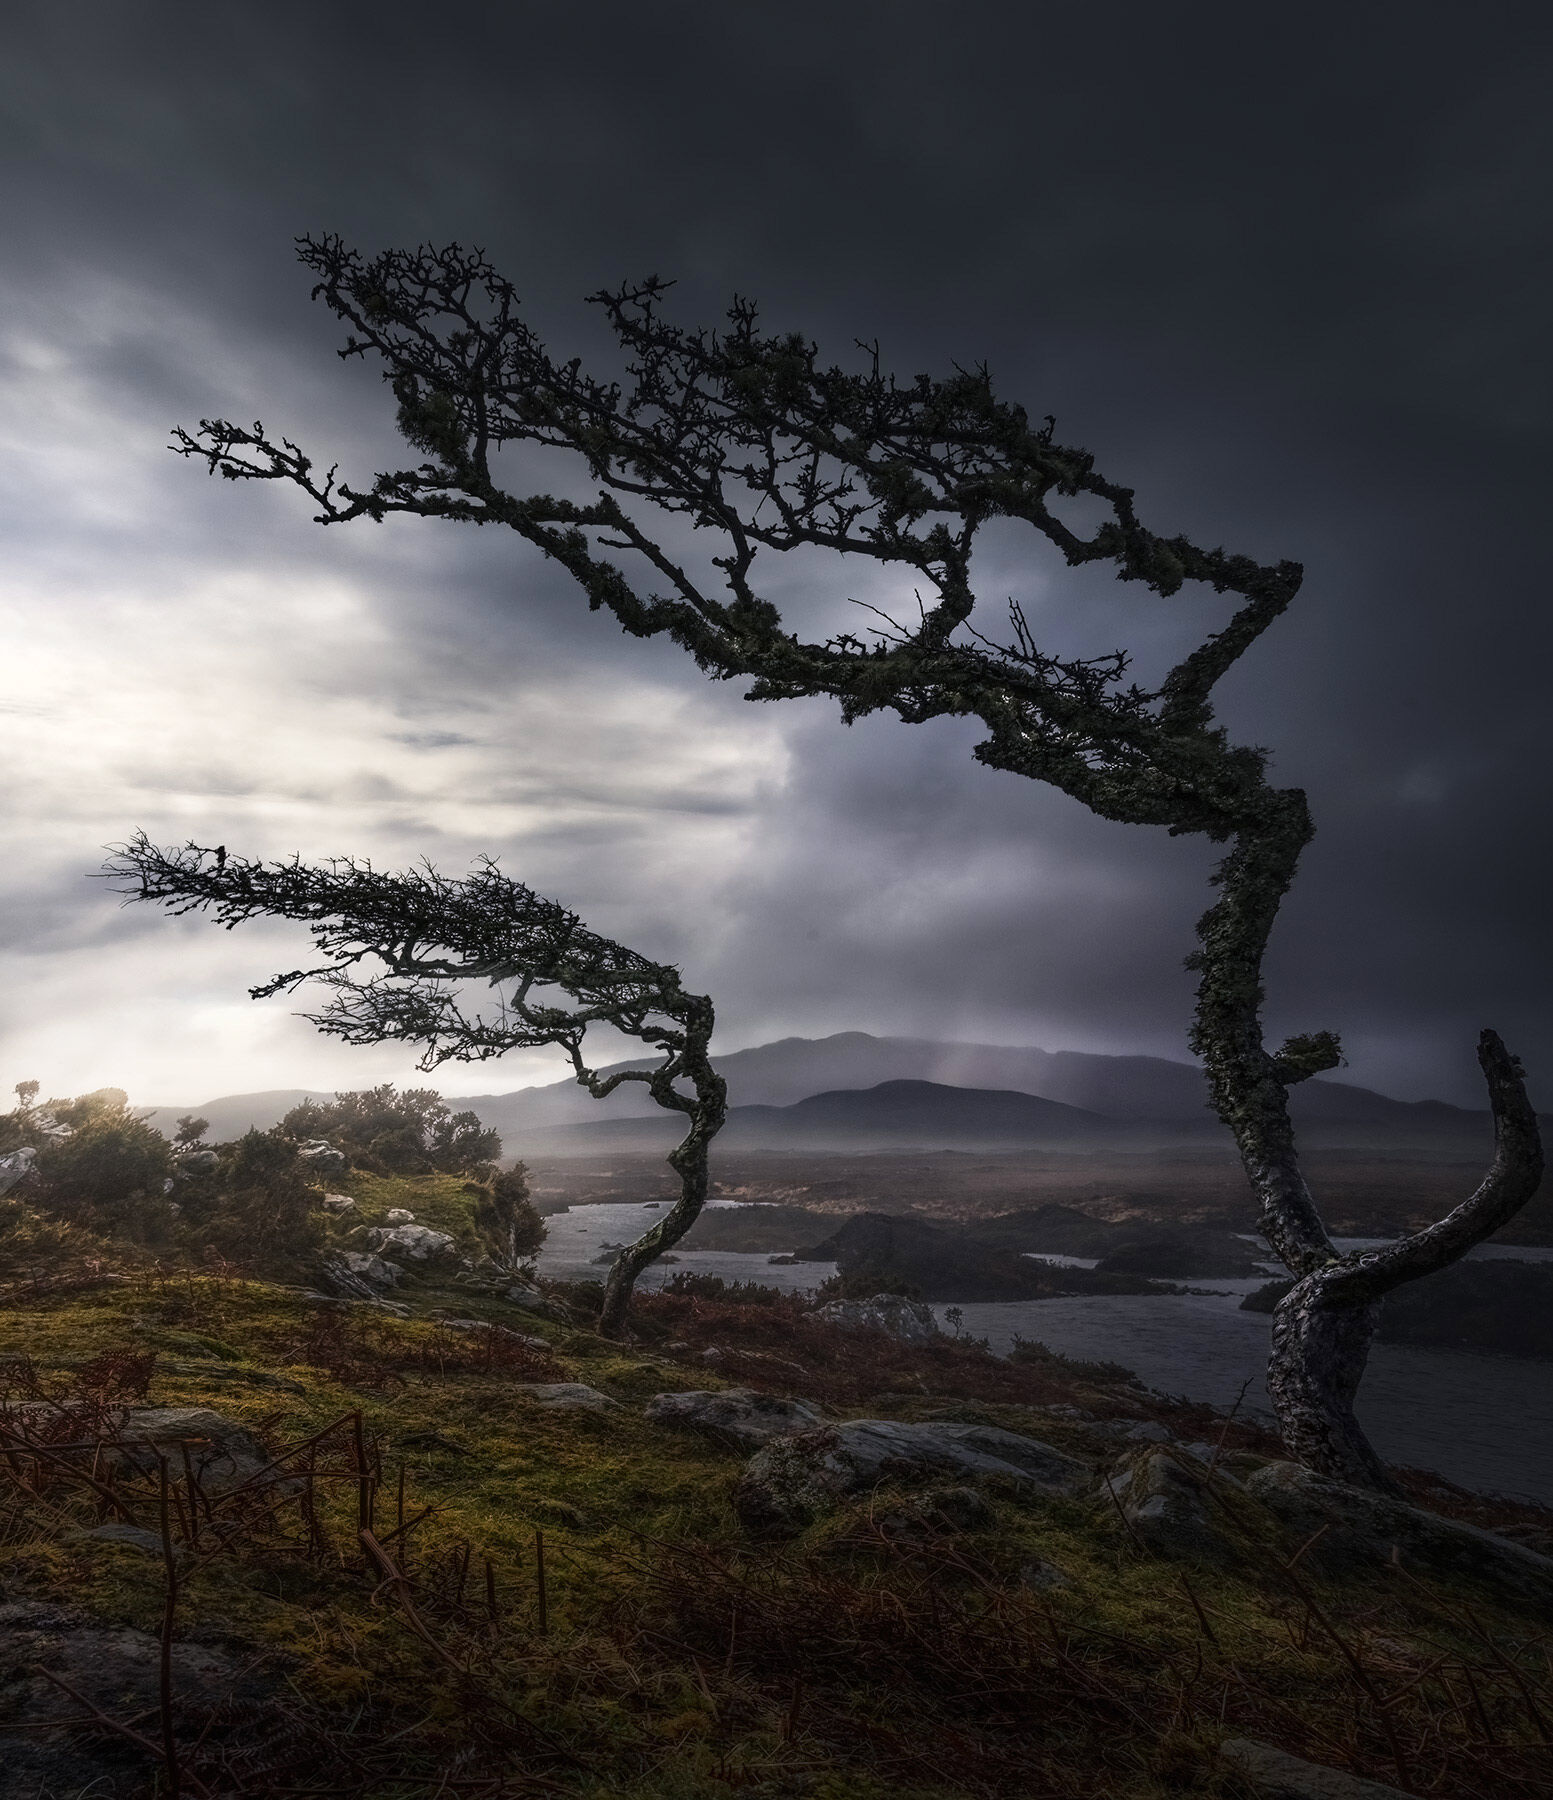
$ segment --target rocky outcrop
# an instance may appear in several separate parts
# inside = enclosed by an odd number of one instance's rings
[[[1205,1471],[1195,1460],[1164,1450],[1153,1450],[1137,1457],[1112,1487],[1130,1531],[1144,1548],[1166,1558],[1223,1567],[1235,1561],[1234,1549],[1215,1516],[1205,1490]]]
[[[994,1426],[944,1423],[913,1424],[881,1420],[861,1420],[775,1438],[752,1458],[735,1489],[735,1507],[748,1529],[782,1534],[798,1531],[842,1498],[865,1492],[887,1479],[919,1479],[947,1474],[961,1477],[998,1476],[1027,1493],[1070,1498],[1092,1486],[1093,1476],[1088,1466],[1039,1441]]]
[[[897,1294],[877,1294],[863,1299],[845,1299],[832,1301],[818,1308],[815,1316],[843,1329],[880,1331],[904,1343],[919,1345],[928,1343],[940,1335],[932,1309],[925,1302],[906,1298]]]
[[[330,1253],[323,1260],[321,1267],[323,1278],[336,1294],[345,1298],[364,1299],[379,1298],[403,1279],[405,1272],[401,1266],[369,1252],[343,1250]]]
[[[1310,1762],[1254,1739],[1228,1739],[1221,1745],[1221,1754],[1248,1782],[1260,1800],[1414,1800],[1399,1789]]]
[[[1301,1542],[1313,1538],[1309,1558],[1327,1566],[1391,1563],[1394,1553],[1404,1569],[1479,1581],[1513,1604],[1553,1604],[1553,1559],[1513,1540],[1417,1508],[1399,1499],[1333,1482],[1291,1462],[1274,1462],[1247,1476],[1245,1491],[1273,1511]]]
[[[0,1195],[7,1193],[32,1172],[37,1152],[32,1147],[23,1147],[0,1157]]]
[[[821,1414],[806,1402],[776,1397],[741,1387],[722,1390],[658,1394],[646,1405],[645,1416],[649,1422],[674,1429],[692,1432],[740,1452],[756,1452],[775,1437],[823,1425]]]
[[[450,1234],[411,1222],[375,1228],[367,1233],[368,1242],[376,1252],[388,1252],[415,1262],[424,1262],[451,1252],[456,1241]]]
[[[296,1150],[297,1158],[305,1173],[314,1179],[345,1174],[349,1167],[349,1160],[343,1151],[325,1139],[315,1139],[301,1143]]]

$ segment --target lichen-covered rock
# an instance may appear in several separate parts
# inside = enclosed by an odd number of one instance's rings
[[[348,1158],[339,1148],[325,1139],[316,1139],[304,1142],[298,1146],[296,1154],[305,1171],[314,1178],[344,1174],[349,1168]]]
[[[940,1335],[931,1307],[925,1302],[896,1295],[881,1294],[862,1299],[832,1301],[817,1309],[816,1316],[844,1329],[877,1329],[908,1344],[926,1344]]]
[[[330,1253],[323,1259],[322,1272],[324,1278],[337,1294],[346,1298],[375,1299],[399,1283],[405,1273],[402,1267],[371,1252],[342,1250]]]
[[[778,1435],[817,1427],[824,1423],[819,1412],[807,1402],[778,1398],[741,1387],[723,1390],[657,1394],[647,1405],[644,1416],[652,1423],[698,1433],[737,1451],[754,1452]]]
[[[862,1420],[776,1437],[752,1458],[735,1489],[735,1505],[743,1522],[753,1531],[796,1532],[844,1496],[865,1492],[884,1480],[920,1478],[948,1473],[964,1477],[998,1476],[1031,1493],[1075,1497],[1093,1484],[1088,1466],[1039,1441],[990,1425]]]
[[[1221,1745],[1221,1754],[1249,1783],[1261,1800],[1413,1800],[1399,1789],[1308,1761],[1254,1739],[1228,1739]]]
[[[1350,1562],[1382,1564],[1393,1561],[1393,1551],[1404,1568],[1478,1580],[1512,1603],[1553,1604],[1553,1559],[1523,1544],[1467,1524],[1430,1513],[1394,1497],[1349,1487],[1289,1462],[1272,1462],[1248,1476],[1244,1489],[1272,1510],[1302,1542],[1320,1532],[1308,1555],[1327,1566]]]
[[[600,1391],[585,1384],[572,1382],[516,1384],[512,1390],[517,1396],[549,1410],[562,1411],[574,1410],[589,1411],[602,1411],[616,1408],[618,1403]]]
[[[416,1222],[414,1213],[410,1210],[402,1207],[395,1207],[387,1210],[384,1216],[386,1224],[391,1227],[412,1224]]]
[[[243,1426],[209,1408],[194,1406],[168,1406],[131,1409],[116,1436],[115,1455],[148,1473],[156,1468],[159,1457],[166,1457],[174,1473],[181,1474],[183,1457],[186,1452],[203,1490],[210,1495],[241,1485],[268,1467],[271,1460],[265,1449]]]
[[[337,1193],[326,1193],[323,1197],[322,1206],[325,1211],[332,1214],[344,1214],[356,1210],[356,1202],[351,1196]]]
[[[1205,1470],[1168,1451],[1154,1450],[1135,1459],[1116,1490],[1121,1509],[1134,1535],[1147,1549],[1167,1558],[1224,1566],[1236,1560],[1233,1546],[1219,1525],[1205,1493]]]
[[[368,1233],[368,1241],[376,1252],[388,1251],[413,1261],[424,1262],[452,1251],[455,1241],[451,1235],[416,1223],[402,1223],[387,1227],[376,1228]]]
[[[5,1194],[32,1172],[37,1152],[32,1147],[22,1147],[0,1158],[0,1195]]]

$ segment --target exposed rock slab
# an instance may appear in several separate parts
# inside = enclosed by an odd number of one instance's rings
[[[807,1402],[775,1397],[744,1388],[732,1388],[724,1390],[665,1393],[654,1396],[645,1409],[645,1417],[652,1423],[700,1434],[730,1448],[748,1453],[757,1451],[774,1437],[823,1425],[821,1414]]]
[[[370,1252],[343,1250],[332,1252],[322,1260],[322,1276],[337,1294],[346,1298],[375,1299],[399,1283],[405,1272],[398,1264]]]
[[[1321,1533],[1308,1554],[1320,1563],[1389,1563],[1395,1550],[1404,1568],[1438,1575],[1464,1577],[1482,1582],[1510,1601],[1553,1603],[1553,1559],[1523,1544],[1467,1524],[1435,1515],[1395,1498],[1345,1486],[1290,1462],[1271,1463],[1247,1477],[1246,1491],[1267,1506],[1302,1540]]]
[[[560,1383],[517,1383],[512,1391],[520,1397],[548,1410],[559,1411],[577,1410],[598,1411],[615,1408],[619,1404],[597,1389],[582,1383],[564,1382]]]
[[[1030,1492],[1064,1497],[1077,1495],[1093,1485],[1090,1467],[1039,1441],[994,1426],[862,1420],[775,1438],[752,1458],[735,1490],[735,1506],[745,1524],[754,1531],[797,1531],[844,1496],[865,1492],[884,1480],[953,1474],[962,1477],[999,1476]]]
[[[1254,1739],[1229,1739],[1221,1747],[1221,1754],[1247,1779],[1261,1800],[1414,1800],[1400,1789],[1307,1761]]]

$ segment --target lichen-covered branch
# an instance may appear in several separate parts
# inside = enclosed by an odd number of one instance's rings
[[[726,1087],[707,1055],[715,1017],[711,1000],[684,990],[677,972],[587,929],[573,912],[507,877],[489,860],[461,879],[446,877],[429,865],[394,874],[349,857],[310,866],[299,859],[266,863],[229,856],[224,846],[161,849],[140,833],[115,851],[103,870],[131,900],[159,902],[176,916],[202,910],[227,929],[257,917],[283,918],[307,924],[318,959],[312,966],[279,974],[249,991],[259,998],[318,981],[331,991],[324,1010],[306,1015],[320,1030],[355,1045],[399,1041],[421,1046],[420,1067],[494,1058],[512,1049],[557,1046],[567,1053],[577,1081],[601,1099],[625,1082],[642,1082],[658,1105],[685,1116],[687,1133],[668,1158],[682,1185],[675,1207],[616,1259],[607,1282],[599,1328],[612,1336],[622,1329],[636,1278],[649,1263],[687,1232],[708,1196],[708,1148],[726,1117]],[[603,1023],[649,1046],[659,1060],[649,1068],[602,1075],[584,1059],[586,1032]],[[495,991],[494,1007],[468,1008],[459,989],[474,982]]]

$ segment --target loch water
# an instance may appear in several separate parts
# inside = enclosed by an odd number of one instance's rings
[[[1374,1347],[1356,1410],[1381,1455],[1396,1463],[1436,1471],[1462,1486],[1553,1503],[1553,1363],[1379,1342]],[[988,1341],[994,1352],[1005,1355],[1017,1337],[1035,1340],[1068,1357],[1123,1364],[1154,1390],[1270,1417],[1264,1379],[1270,1316],[1239,1310],[1241,1299],[1268,1278],[1192,1282],[1211,1291],[1186,1295],[1117,1295],[961,1305],[959,1331]],[[599,1278],[604,1245],[631,1241],[663,1212],[632,1203],[578,1206],[548,1219],[549,1235],[538,1262],[542,1273],[560,1279]],[[679,1251],[677,1263],[649,1268],[641,1285],[654,1288],[683,1270],[797,1291],[811,1291],[835,1271],[829,1263],[771,1264],[766,1254]],[[1472,1252],[1473,1256],[1553,1260],[1553,1250],[1496,1245]],[[939,1321],[948,1331],[947,1307],[938,1306]],[[1357,1247],[1359,1240],[1339,1240],[1340,1248]]]

